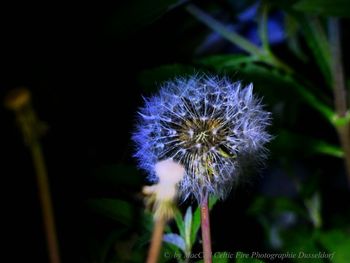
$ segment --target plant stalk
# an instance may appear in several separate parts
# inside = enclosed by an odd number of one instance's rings
[[[59,263],[60,261],[58,244],[54,216],[49,185],[44,159],[41,147],[39,143],[31,145],[31,152],[34,165],[36,171],[38,187],[39,191],[39,198],[41,203],[43,218],[43,222],[45,227],[47,239],[49,255],[51,263]]]
[[[348,110],[346,89],[345,85],[344,72],[341,59],[342,58],[341,39],[340,41],[341,36],[340,27],[338,18],[330,18],[328,22],[329,30],[329,40],[331,52],[331,64],[333,84],[334,102],[337,117],[345,117]],[[336,127],[338,132],[339,139],[344,152],[344,159],[349,186],[350,186],[350,123],[348,122],[343,125],[339,125]]]
[[[14,111],[19,128],[21,129],[24,141],[30,150],[36,174],[39,198],[41,205],[44,228],[46,236],[48,253],[51,263],[60,263],[59,248],[55,224],[53,208],[51,197],[48,177],[43,154],[39,139],[44,131],[45,125],[39,121],[31,105],[31,93],[25,88],[19,88],[11,91],[5,99],[5,106],[9,109]]]
[[[166,221],[164,217],[160,217],[154,220],[154,225],[151,242],[146,263],[157,263],[158,261],[160,251],[163,238],[163,234],[165,226]]]
[[[212,263],[212,254],[211,241],[210,226],[209,211],[208,198],[208,194],[205,194],[202,198],[200,205],[201,217],[201,224],[202,238],[202,242],[204,258],[204,263]]]

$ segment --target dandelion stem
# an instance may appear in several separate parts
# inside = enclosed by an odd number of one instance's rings
[[[202,242],[204,258],[204,263],[212,263],[212,252],[211,245],[210,224],[209,213],[208,198],[208,194],[205,194],[202,198],[200,206],[201,214],[201,222],[202,238]]]
[[[43,218],[45,228],[47,237],[48,246],[50,261],[52,263],[60,263],[58,244],[55,223],[52,204],[51,200],[51,196],[49,186],[46,169],[42,152],[40,144],[37,143],[31,146],[31,152],[33,160],[34,165],[36,170],[39,192],[40,199],[42,208]]]
[[[57,238],[57,234],[55,224],[54,215],[47,172],[41,146],[39,139],[43,132],[44,125],[38,119],[31,105],[31,96],[29,91],[25,88],[19,88],[11,91],[7,96],[5,100],[5,106],[15,112],[17,121],[22,133],[25,144],[27,145],[31,152],[33,163],[35,169],[37,180],[39,197],[42,210],[43,222],[47,241],[48,253],[51,263],[60,263],[59,247]]]
[[[342,118],[346,116],[348,109],[347,101],[346,90],[345,86],[344,73],[341,60],[342,56],[341,44],[340,39],[341,34],[339,24],[338,18],[330,18],[328,23],[329,27],[329,40],[331,51],[331,64],[333,84],[334,102],[336,112],[338,117]],[[348,122],[343,125],[338,125],[337,129],[340,142],[344,151],[344,159],[348,178],[349,186],[350,184],[350,123]]]
[[[166,221],[164,217],[160,217],[154,220],[154,226],[152,235],[151,244],[149,248],[148,257],[146,263],[157,263],[162,242],[163,238],[163,234]]]

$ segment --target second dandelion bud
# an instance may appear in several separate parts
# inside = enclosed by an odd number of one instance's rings
[[[187,78],[180,78],[165,83],[161,88],[158,94],[145,101],[145,105],[139,112],[140,120],[133,138],[137,145],[136,157],[138,158],[140,167],[147,171],[151,181],[158,181],[154,166],[160,161],[170,159],[182,165],[185,169],[185,174],[179,184],[179,194],[184,199],[193,194],[199,202],[204,195],[214,195],[220,198],[224,198],[230,190],[233,184],[241,173],[242,163],[246,164],[251,159],[260,159],[264,157],[264,145],[271,139],[266,129],[270,122],[270,114],[263,109],[261,101],[252,95],[253,85],[243,87],[240,82],[231,82],[226,78],[202,76],[195,75]]]

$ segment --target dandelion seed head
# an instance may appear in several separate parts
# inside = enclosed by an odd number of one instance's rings
[[[261,101],[253,96],[253,85],[243,87],[240,82],[231,83],[229,79],[210,76],[196,75],[185,78],[179,78],[165,83],[156,95],[145,100],[145,105],[139,110],[139,122],[133,138],[137,146],[135,154],[141,168],[147,171],[150,181],[155,182],[159,180],[155,167],[158,162],[169,159],[174,161],[185,168],[185,174],[179,184],[179,192],[184,200],[192,194],[197,200],[201,200],[202,195],[206,193],[222,198],[226,197],[234,183],[241,174],[242,162],[246,163],[248,158],[258,160],[265,158],[265,145],[271,138],[266,129],[270,122],[270,114],[263,109]]]

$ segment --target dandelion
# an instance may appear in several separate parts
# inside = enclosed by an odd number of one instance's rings
[[[186,199],[192,194],[199,202],[205,194],[211,194],[221,198],[225,198],[238,178],[242,173],[242,168],[247,162],[260,160],[265,157],[265,150],[264,145],[271,139],[266,129],[270,121],[270,114],[263,110],[260,100],[254,97],[252,93],[253,88],[252,84],[244,88],[240,82],[231,83],[227,78],[201,76],[196,75],[186,78],[180,78],[164,83],[158,94],[145,101],[145,106],[139,111],[140,119],[139,124],[133,138],[137,145],[136,157],[138,158],[140,167],[146,170],[150,180],[154,182],[159,180],[155,173],[154,167],[156,163],[162,160],[171,159],[185,167],[186,173],[179,186],[179,192],[182,199]]]
[[[178,193],[184,201],[191,195],[196,198],[201,207],[201,218],[204,258],[205,262],[211,262],[211,248],[208,205],[208,196],[213,195],[222,199],[227,196],[233,185],[242,174],[243,167],[248,163],[254,162],[264,159],[266,150],[264,146],[271,138],[266,129],[270,122],[270,114],[264,110],[260,100],[252,95],[253,88],[252,84],[245,87],[239,82],[232,83],[229,79],[202,75],[196,75],[185,78],[180,78],[166,82],[155,96],[145,100],[145,105],[139,112],[139,123],[133,137],[137,147],[135,155],[138,159],[140,167],[148,172],[150,182],[158,182],[160,178],[156,175],[155,166],[159,161],[171,160],[181,165],[185,170],[184,175],[178,186]]]

